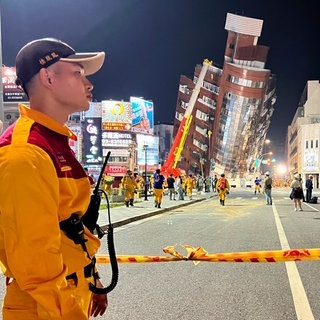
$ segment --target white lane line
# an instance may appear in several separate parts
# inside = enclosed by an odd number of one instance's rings
[[[295,262],[285,262],[288,278],[292,294],[297,317],[297,319],[302,320],[315,320],[307,297]],[[272,206],[275,220],[280,241],[283,250],[289,250],[290,248],[289,244],[287,239],[282,225],[276,208],[274,204]]]
[[[308,203],[303,203],[306,205],[310,208],[317,212],[319,212],[319,210],[315,208]]]

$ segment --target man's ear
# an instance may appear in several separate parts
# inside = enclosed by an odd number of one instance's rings
[[[52,84],[50,71],[48,69],[44,68],[40,69],[39,73],[39,77],[40,81],[44,86],[49,88],[51,85]]]

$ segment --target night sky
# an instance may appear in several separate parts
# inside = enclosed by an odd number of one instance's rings
[[[293,0],[289,1],[279,0],[258,1],[246,0],[225,0],[221,1],[211,0],[56,0],[52,1],[28,0],[1,0],[3,65],[13,66],[17,52],[26,42],[43,37],[55,37],[67,42],[78,51],[106,51],[107,57],[105,64],[98,74],[89,78],[95,84],[94,95],[95,100],[112,99],[128,100],[131,95],[153,100],[155,107],[155,122],[173,123],[180,75],[193,76],[194,67],[207,58],[222,68],[227,32],[224,28],[227,12],[264,20],[262,33],[258,43],[270,47],[266,68],[270,69],[277,77],[277,100],[268,135],[270,139],[284,141],[288,124],[290,124],[306,82],[320,79],[320,25],[318,0]]]

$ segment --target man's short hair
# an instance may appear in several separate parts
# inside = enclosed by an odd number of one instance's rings
[[[38,39],[30,42],[20,49],[16,57],[16,73],[17,75],[16,84],[25,90],[26,85],[42,68],[46,68],[59,61],[71,62],[80,64],[84,69],[84,74],[87,75],[93,74],[101,68],[105,57],[105,52],[83,53],[78,53],[69,45],[55,38],[44,38],[42,39]]]

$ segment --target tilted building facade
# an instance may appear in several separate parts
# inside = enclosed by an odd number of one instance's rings
[[[257,161],[262,153],[263,146],[270,123],[276,99],[276,79],[269,69],[265,68],[269,48],[258,44],[258,39],[261,33],[263,21],[228,13],[225,28],[228,32],[223,68],[219,68],[214,64],[209,67],[199,93],[198,98],[193,109],[193,120],[180,159],[179,166],[187,172],[199,173],[203,172],[206,177],[213,173],[219,174],[223,172],[230,177],[244,177],[254,173],[257,168]],[[200,72],[202,66],[196,65],[193,80],[181,75],[177,102],[174,129],[174,136],[178,129],[181,120]]]

